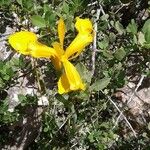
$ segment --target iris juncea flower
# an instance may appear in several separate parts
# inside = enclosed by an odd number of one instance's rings
[[[82,81],[80,76],[78,72],[74,66],[70,61],[71,59],[75,58],[81,53],[84,48],[92,42],[93,38],[93,29],[92,24],[89,19],[83,19],[77,18],[76,21],[75,28],[77,29],[78,33],[74,40],[71,43],[66,49],[64,52],[63,47],[63,46],[65,34],[66,29],[65,26],[63,19],[60,19],[58,23],[58,31],[59,43],[55,42],[53,45],[53,46],[56,51],[59,58],[55,57],[53,61],[54,65],[55,67],[56,65],[56,69],[61,69],[63,65],[64,71],[58,82],[58,91],[60,94],[65,93],[70,91],[79,90],[79,89],[83,90],[85,89],[85,85]]]
[[[72,91],[79,90],[83,90],[85,89],[85,85],[82,81],[80,76],[74,65],[69,61],[74,58],[75,58],[82,52],[84,48],[92,42],[93,38],[93,29],[91,21],[88,19],[82,19],[78,17],[76,19],[75,28],[77,29],[78,33],[74,40],[71,43],[64,51],[64,40],[66,29],[64,22],[62,18],[58,21],[58,32],[59,42],[56,42],[52,43],[53,48],[47,46],[39,42],[38,41],[36,34],[32,33],[33,32],[24,31],[18,32],[14,34],[9,37],[9,42],[13,48],[19,52],[20,53],[26,55],[30,55],[36,58],[44,57],[45,58],[51,58],[53,64],[57,71],[58,70],[62,72],[62,74],[58,82],[58,93],[62,94],[65,93]]]

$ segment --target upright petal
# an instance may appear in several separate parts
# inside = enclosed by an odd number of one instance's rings
[[[70,90],[80,90],[78,89],[84,90],[85,89],[85,85],[83,84],[79,74],[75,67],[66,59],[65,58],[62,60],[64,68],[66,75],[67,78],[70,86]]]
[[[88,46],[93,40],[93,36],[94,35],[85,33],[81,34],[83,33],[79,33],[69,46],[67,48],[64,55],[65,55],[66,58],[72,59],[78,56],[86,46]]]
[[[22,32],[17,32],[11,35],[8,40],[11,46],[17,51],[22,54],[27,55],[30,53],[28,49],[28,45],[29,43],[37,41],[37,37],[36,34],[35,34],[31,32],[25,31],[20,31]]]
[[[64,53],[64,51],[61,46],[60,43],[56,42],[53,42],[52,45],[59,57],[61,57]]]
[[[93,28],[92,23],[89,19],[82,19],[78,17],[77,16],[75,26],[78,32],[81,33],[86,33],[84,32],[92,33],[93,32]]]
[[[35,42],[29,43],[28,46],[29,54],[34,57],[37,58],[50,58],[52,55],[53,57],[57,56],[57,53],[54,51],[56,50],[43,44],[37,41]]]
[[[52,57],[51,59],[54,66],[56,70],[61,70],[62,66],[61,59],[61,57],[64,53],[64,51],[61,46],[60,43],[56,42],[53,42],[52,45],[56,52],[58,57]]]
[[[60,78],[58,82],[58,92],[59,94],[63,94],[69,92],[70,90],[70,86],[69,82],[65,73],[60,77]]]
[[[60,42],[62,48],[63,50],[63,46],[65,34],[66,29],[64,21],[61,17],[58,22],[58,34]]]

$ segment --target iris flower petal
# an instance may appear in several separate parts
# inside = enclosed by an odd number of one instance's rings
[[[85,85],[83,84],[79,74],[75,67],[65,58],[62,59],[64,60],[62,60],[65,72],[70,86],[70,90],[80,90],[78,89],[84,90],[85,89]]]
[[[58,57],[51,57],[51,60],[54,67],[57,71],[60,71],[62,67],[62,64]]]
[[[65,34],[66,29],[64,21],[61,17],[58,22],[58,32],[59,40],[62,48],[63,50],[63,46]]]
[[[30,53],[29,54],[34,57],[37,58],[50,58],[52,55],[54,57],[58,54],[54,51],[56,50],[43,44],[37,41],[35,42],[33,42],[28,44],[28,48]]]
[[[75,24],[75,26],[78,32],[79,32],[75,39],[72,42],[67,48],[65,52],[65,57],[71,59],[72,59],[78,56],[86,46],[87,46],[92,42],[94,37],[92,24],[90,20],[88,19],[81,19],[78,17],[75,19],[77,20]]]
[[[52,45],[59,57],[61,57],[64,53],[64,51],[61,47],[60,43],[56,42],[53,42]]]
[[[81,33],[86,33],[84,32],[92,33],[93,31],[93,29],[91,21],[88,19],[82,19],[78,17],[77,16],[75,26],[78,32]]]
[[[88,34],[84,33],[85,34],[79,33],[69,46],[67,48],[64,55],[66,56],[64,57],[71,59],[75,58],[81,53],[84,48],[90,44],[93,40],[93,36],[92,34]]]
[[[64,51],[61,47],[60,43],[56,42],[53,42],[52,45],[56,52],[58,57],[52,57],[52,59],[51,59],[54,66],[56,70],[61,70],[62,66],[61,59],[61,57],[64,53]]]
[[[60,77],[60,78],[58,82],[58,92],[59,94],[63,94],[69,92],[70,90],[70,86],[69,82],[65,73]]]
[[[28,45],[29,43],[37,41],[37,37],[36,34],[32,33],[33,32],[24,31],[20,31],[22,32],[17,32],[11,35],[8,40],[11,46],[17,51],[22,54],[27,55],[30,53],[28,49]]]

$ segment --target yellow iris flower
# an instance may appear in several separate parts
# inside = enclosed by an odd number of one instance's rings
[[[70,62],[70,60],[77,57],[83,50],[83,49],[93,41],[93,29],[91,21],[88,19],[82,19],[78,17],[77,17],[75,25],[76,30],[77,29],[78,33],[74,40],[71,43],[66,49],[66,50],[63,49],[64,45],[64,40],[66,29],[64,22],[62,18],[58,21],[58,32],[59,42],[56,42],[52,43],[53,48],[47,46],[39,42],[37,37],[34,33],[26,31],[17,32],[9,37],[9,42],[12,47],[17,51],[22,54],[26,55],[30,55],[36,58],[51,58],[53,64],[56,69],[56,70],[60,70],[63,72],[58,82],[58,93],[61,94],[77,90],[85,90],[85,85],[82,81],[80,76],[74,65]]]

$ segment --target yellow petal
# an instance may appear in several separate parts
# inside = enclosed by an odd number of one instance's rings
[[[59,58],[57,57],[53,57],[51,58],[52,64],[53,64],[55,69],[59,71],[60,69],[61,71],[62,65],[62,64]]]
[[[65,72],[70,86],[70,90],[77,90],[82,89],[80,90],[85,90],[85,85],[83,84],[79,74],[75,67],[66,59],[65,58],[62,60]]]
[[[69,82],[65,73],[60,77],[60,78],[58,82],[58,92],[59,94],[63,94],[69,92],[70,91],[70,87]]]
[[[54,49],[43,44],[37,41],[35,42],[33,42],[28,44],[28,48],[30,53],[29,54],[34,57],[37,58],[50,58],[51,56],[55,56],[53,57],[57,56],[57,55]]]
[[[54,66],[56,70],[61,70],[62,66],[61,59],[61,57],[64,53],[64,51],[61,47],[60,43],[56,42],[53,42],[52,45],[56,52],[58,57],[52,57],[51,59]]]
[[[86,46],[88,46],[93,40],[93,34],[89,34],[85,33],[81,34],[83,33],[79,33],[69,46],[67,48],[64,55],[65,55],[66,58],[72,59],[78,56]]]
[[[77,16],[75,26],[78,32],[81,33],[86,33],[84,32],[92,33],[93,32],[93,28],[92,23],[89,19],[82,19],[78,17]]]
[[[61,47],[60,43],[56,42],[53,42],[52,45],[59,57],[61,57],[64,53],[64,51]]]
[[[30,42],[34,42],[37,41],[37,37],[36,34],[35,34],[31,32],[25,31],[20,31],[22,32],[17,32],[11,35],[8,40],[11,46],[17,51],[22,54],[27,55],[29,54],[28,45]]]
[[[61,17],[58,22],[58,34],[60,42],[62,48],[63,50],[63,46],[65,34],[66,29],[64,21]]]

